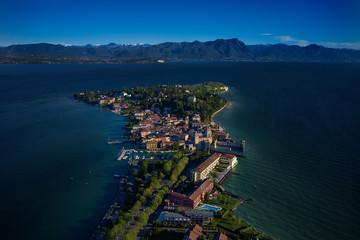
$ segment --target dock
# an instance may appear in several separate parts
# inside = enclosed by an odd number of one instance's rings
[[[232,173],[232,168],[229,166],[228,168],[219,174],[215,181],[219,184],[221,185],[222,184],[229,178]]]
[[[129,152],[136,150],[134,149],[124,149],[124,146],[123,148],[119,154],[117,160],[122,160],[126,153]]]
[[[220,187],[223,191],[223,192],[232,197],[234,197],[238,199],[237,203],[231,208],[231,211],[233,211],[237,209],[237,207],[243,203],[253,201],[252,199],[245,199],[235,194],[231,193],[227,191],[221,186]]]
[[[115,141],[108,141],[107,144],[119,144],[123,143],[123,141],[119,141],[117,140]]]
[[[117,160],[122,160],[122,159],[126,153],[127,152],[124,148],[124,146],[118,156]]]

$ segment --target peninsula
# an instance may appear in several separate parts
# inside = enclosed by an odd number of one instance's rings
[[[252,227],[238,218],[233,212],[240,204],[251,200],[229,193],[221,186],[232,173],[241,174],[232,170],[238,163],[237,157],[246,157],[245,141],[235,142],[220,124],[213,121],[213,116],[231,104],[219,94],[228,91],[228,86],[214,82],[193,85],[162,85],[146,87],[123,88],[119,90],[75,93],[75,98],[110,110],[116,114],[120,114],[129,117],[129,122],[125,127],[129,133],[124,140],[109,141],[108,144],[130,143],[130,148],[123,147],[117,160],[128,160],[127,175],[114,175],[120,179],[120,193],[93,235],[92,239],[227,239],[272,239]]]

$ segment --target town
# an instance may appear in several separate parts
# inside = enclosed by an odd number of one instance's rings
[[[204,83],[206,84],[145,87],[137,87],[130,89],[121,89],[109,92],[84,92],[75,94],[75,98],[106,108],[117,114],[126,115],[129,119],[129,123],[125,126],[129,133],[125,141],[108,141],[109,144],[131,143],[128,148],[123,147],[117,160],[128,160],[129,166],[126,176],[117,175],[121,184],[119,197],[114,203],[93,235],[93,239],[228,239],[273,239],[257,231],[252,227],[238,218],[233,212],[240,204],[251,200],[229,193],[221,186],[231,174],[242,174],[233,170],[238,163],[238,157],[246,157],[245,141],[235,142],[221,125],[213,121],[213,116],[231,104],[218,94],[228,91],[228,87],[220,83]]]

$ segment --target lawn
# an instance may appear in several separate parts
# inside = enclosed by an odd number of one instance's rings
[[[226,194],[219,192],[216,199],[212,199],[208,201],[208,203],[222,207],[224,209],[228,209],[230,208],[237,203],[238,199],[230,196]]]
[[[257,232],[253,227],[240,219],[232,212],[231,211],[221,219],[220,220],[216,220],[217,226],[219,229],[227,232],[231,232],[236,235],[242,238],[249,239],[254,239],[256,238],[264,240],[272,240],[273,238],[266,236],[262,233]]]

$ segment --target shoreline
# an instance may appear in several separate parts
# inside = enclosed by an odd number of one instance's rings
[[[103,238],[108,232],[109,228],[108,230],[107,224],[109,220],[112,221],[119,218],[120,217],[115,209],[119,209],[123,207],[124,202],[128,195],[124,187],[127,179],[131,179],[132,177],[131,172],[136,169],[135,165],[138,165],[135,160],[134,164],[129,162],[127,167],[125,171],[126,175],[122,176],[120,183],[118,196],[105,214],[97,228],[91,236],[91,239],[96,239]],[[219,184],[220,188],[224,194],[228,195],[234,198],[237,198],[237,201],[235,205],[230,209],[230,208],[224,212],[221,218],[217,217],[214,221],[215,226],[218,226],[218,231],[224,231],[220,229],[222,229],[222,226],[219,222],[219,226],[218,224],[219,220],[221,222],[224,218],[224,216],[228,213],[232,211],[233,216],[237,218],[239,222],[243,222],[254,230],[251,231],[255,231],[256,235],[263,235],[263,233],[258,232],[249,224],[243,221],[237,216],[233,213],[234,210],[240,205],[245,202],[250,201],[252,200],[250,199],[246,200],[243,198],[237,195],[228,192],[220,186],[223,184],[227,181],[227,177],[221,184]],[[189,126],[193,127],[192,124],[206,124],[208,128],[212,129],[211,131],[217,132],[220,131],[220,133],[224,133],[224,129],[219,127],[219,129],[216,129],[218,128],[212,126],[214,116],[215,116],[221,112],[226,108],[230,108],[233,104],[224,98],[222,98],[226,103],[215,111],[215,112],[211,114],[209,121],[205,119],[203,123],[199,120],[193,120],[192,120],[191,124],[187,123]],[[135,124],[139,124],[139,121],[135,122],[134,121],[133,112],[128,113],[127,111],[125,115],[123,112],[118,111],[114,111],[105,106],[105,108],[103,105],[99,104],[94,104],[96,105],[107,110],[109,110],[113,113],[117,115],[121,115],[122,117],[126,117],[130,120],[129,127],[130,125],[133,130],[131,122],[132,120]],[[117,156],[117,160],[121,160],[122,158],[128,150],[124,150],[124,147]],[[128,228],[130,223],[131,222],[135,220],[129,220],[130,222],[125,222],[124,229],[129,229],[125,232],[128,234],[132,231]],[[141,228],[140,227],[137,231],[140,231],[142,236],[143,235],[145,231],[145,235],[148,230]],[[227,144],[226,146],[238,147],[240,146],[235,145],[239,143],[230,143],[227,141],[228,146]],[[216,152],[215,147],[216,149],[216,141],[214,147],[215,148],[209,146],[208,152],[209,151]],[[178,116],[174,115],[177,117],[174,117],[176,120],[181,122],[185,123],[184,119],[186,118],[181,118],[181,117],[177,120]],[[194,111],[190,117],[198,115],[198,117],[200,120],[200,114],[195,113]],[[164,114],[164,116],[163,117],[161,112],[158,112],[159,116],[163,119],[167,119]],[[146,147],[144,151],[149,152],[150,149],[150,153],[151,149],[146,145]],[[117,237],[122,236],[126,233],[123,232],[119,232],[121,233],[118,233]],[[130,130],[128,134],[130,137],[130,132],[131,134],[131,138],[134,133]],[[233,234],[236,233],[232,230],[230,230],[229,234]],[[228,88],[226,85],[226,90],[220,93],[228,92]],[[226,133],[229,135],[226,138],[231,140],[230,135],[230,133]],[[182,152],[182,156],[187,156],[190,154],[184,154],[186,153]],[[163,151],[158,150],[154,152],[156,152],[161,151],[159,152],[164,152],[165,149],[161,150]],[[148,223],[143,225],[149,227],[150,222]],[[178,148],[179,152],[183,151],[182,148]],[[161,124],[165,124],[165,120],[162,120]],[[185,145],[182,145],[184,150],[186,150]],[[139,108],[141,109],[137,111],[144,111],[146,110]],[[168,113],[167,117],[170,118],[170,114]],[[148,216],[154,218],[152,217],[155,217],[150,214]],[[238,155],[243,157],[243,155],[239,155],[236,153],[232,153]],[[139,217],[135,213],[135,218]],[[120,198],[125,198],[121,201],[120,202]],[[154,113],[150,113],[150,116],[152,116],[151,114],[155,115],[154,114]],[[143,145],[140,149],[144,149]],[[142,135],[141,134],[140,140],[142,139]],[[160,211],[157,209],[153,210],[156,211]],[[218,136],[216,135],[215,135],[217,140]],[[212,102],[208,102],[209,105]],[[195,150],[199,150],[196,147]],[[246,151],[242,148],[244,150],[239,150],[242,151]],[[138,95],[141,96],[141,93]],[[99,96],[103,96],[105,95],[101,95]],[[201,115],[203,114],[201,111]],[[188,143],[192,143],[191,141]],[[81,94],[84,95],[85,93]],[[194,149],[193,152],[191,153],[194,153]],[[229,171],[232,171],[232,167],[231,170]],[[220,137],[219,140],[221,140]],[[121,143],[120,140],[119,143]],[[271,237],[268,238],[271,239]],[[181,89],[181,84],[180,87]],[[139,115],[134,115],[137,116]],[[140,122],[141,123],[142,119]],[[231,152],[231,147],[230,150]],[[171,186],[172,188],[172,183]]]
[[[230,108],[232,105],[232,103],[231,102],[227,102],[225,105],[214,113],[213,113],[211,117],[213,121],[214,116],[222,111],[226,108]]]

